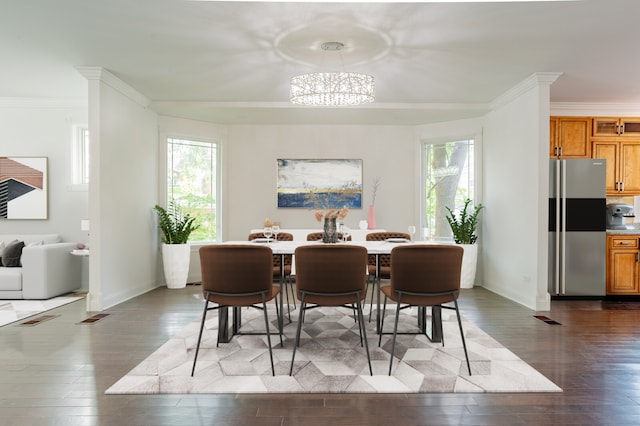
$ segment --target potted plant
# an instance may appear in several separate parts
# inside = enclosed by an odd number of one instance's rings
[[[166,283],[168,288],[182,288],[186,286],[190,259],[190,247],[187,243],[189,237],[192,232],[200,226],[195,223],[196,218],[190,216],[190,214],[184,214],[178,205],[172,201],[167,209],[155,204],[154,208],[158,214],[159,226],[163,233],[162,242],[162,249],[163,265]]]
[[[445,217],[449,223],[453,233],[453,238],[455,243],[462,246],[464,250],[462,270],[461,273],[461,288],[472,288],[474,283],[477,261],[477,237],[476,233],[479,213],[484,207],[481,203],[474,207],[473,212],[468,212],[469,207],[471,200],[467,198],[464,202],[464,206],[458,218],[450,207],[445,207],[450,214]]]

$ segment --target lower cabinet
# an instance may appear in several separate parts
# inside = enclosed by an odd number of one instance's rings
[[[607,235],[607,294],[640,294],[639,276],[640,268],[640,264],[639,260],[640,254],[640,235]]]

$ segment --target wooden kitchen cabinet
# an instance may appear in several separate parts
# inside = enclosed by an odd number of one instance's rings
[[[591,129],[591,118],[587,117],[550,117],[550,157],[565,158],[591,158],[591,145],[590,141]]]
[[[638,262],[640,254],[640,246],[639,248],[640,235],[607,235],[607,294],[615,294],[619,295],[624,294],[640,294],[640,288],[639,281],[640,263]]]
[[[607,195],[640,195],[640,141],[623,141],[611,139],[605,140],[594,140],[592,150],[592,158],[603,158],[607,160],[606,175],[606,191]]]
[[[640,118],[594,117],[592,126],[594,138],[604,137],[635,138],[640,140]]]

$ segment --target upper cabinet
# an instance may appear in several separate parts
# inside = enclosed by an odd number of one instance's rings
[[[592,126],[594,138],[609,138],[613,137],[628,138],[635,138],[640,139],[640,118],[597,117],[594,117]]]
[[[550,117],[550,157],[567,158],[591,158],[591,144],[590,140],[591,130],[591,117]]]
[[[594,140],[593,145],[593,158],[603,158],[607,160],[606,173],[606,191],[607,195],[640,195],[640,141],[622,141],[610,139],[611,140]]]

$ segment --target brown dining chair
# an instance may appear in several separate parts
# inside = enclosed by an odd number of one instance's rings
[[[292,273],[292,255],[273,255],[273,279],[279,282],[282,274],[284,280],[283,284],[285,293],[284,293],[287,300],[287,304],[289,321],[291,320],[290,315],[290,307],[289,288],[293,287],[291,271]],[[293,241],[293,234],[285,232],[281,232],[274,238],[278,241]],[[265,235],[261,232],[257,232],[255,233],[250,233],[248,237],[248,241],[265,238]],[[293,294],[293,290],[291,288],[291,298],[295,307],[295,298]],[[283,260],[282,264],[283,266],[281,270],[281,260]]]
[[[308,241],[322,241],[323,239],[323,232],[311,232],[313,233],[308,233],[306,239]],[[338,240],[341,241],[343,240],[343,233],[339,232],[338,233]],[[347,241],[352,241],[351,235],[347,236]]]
[[[280,291],[279,287],[273,285],[272,266],[272,251],[268,246],[230,245],[212,245],[202,246],[199,250],[202,276],[202,288],[204,299],[204,307],[202,318],[191,375],[194,375],[198,355],[207,313],[207,311],[229,307],[252,307],[263,310],[267,338],[271,363],[272,374],[275,375],[269,323],[267,312],[267,303],[275,298]],[[233,315],[234,321],[233,328],[236,334],[266,334],[264,333],[241,333],[238,329],[239,325],[235,323],[236,315]],[[281,316],[282,306],[278,309],[278,304],[276,299],[276,313],[278,317],[278,324],[282,324]],[[282,329],[278,333],[280,337],[280,342],[282,347]],[[220,342],[220,327],[217,341]],[[218,305],[210,307],[210,302]]]
[[[366,241],[386,241],[387,239],[394,238],[410,240],[411,238],[408,233],[398,232],[374,232],[366,234]],[[391,270],[391,259],[390,255],[378,255],[379,269],[380,279],[389,279]],[[368,255],[368,272],[367,291],[376,278],[377,270],[376,255]],[[369,321],[371,320],[372,310],[374,299],[375,291],[371,291],[371,300],[369,316]]]
[[[389,368],[389,375],[391,375],[397,334],[399,314],[401,310],[412,306],[425,307],[437,307],[455,310],[457,318],[469,375],[471,371],[463,329],[457,301],[460,289],[460,281],[463,251],[462,247],[450,245],[405,245],[392,248],[391,254],[391,268],[390,285],[380,289],[385,296],[384,301],[382,319],[383,325],[386,308],[387,298],[396,301],[396,312]],[[443,304],[452,302],[454,306],[444,306]],[[381,325],[379,345],[383,334]],[[444,336],[441,341],[444,347]]]
[[[361,343],[366,350],[370,374],[372,375],[372,369],[362,310],[362,303],[365,297],[367,248],[360,246],[325,244],[313,244],[295,248],[295,255],[297,296],[300,301],[299,317],[289,375],[292,376],[296,351],[300,341],[300,334],[306,310],[321,306],[342,306],[356,311]]]

